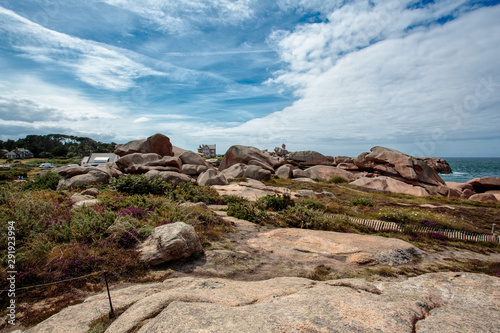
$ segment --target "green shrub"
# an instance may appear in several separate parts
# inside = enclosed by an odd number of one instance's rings
[[[348,183],[348,180],[345,178],[341,176],[337,175],[335,175],[327,182],[329,183],[340,184],[344,183]]]
[[[232,203],[247,203],[249,202],[248,199],[235,195],[223,195],[222,199],[224,204],[228,205]]]
[[[256,223],[260,223],[264,221],[267,216],[266,212],[259,210],[254,204],[247,201],[248,202],[229,202],[228,207],[227,214],[234,217]]]
[[[123,192],[131,194],[162,194],[166,191],[168,187],[167,183],[159,179],[155,179],[149,180],[143,175],[133,175],[129,174],[118,178],[111,179],[111,185],[115,187],[119,192]]]
[[[43,190],[47,189],[56,190],[59,181],[62,177],[58,174],[55,172],[48,172],[42,175],[36,175],[33,182],[27,183],[25,184],[26,188],[30,188],[34,189]]]
[[[372,207],[373,205],[373,203],[367,198],[356,198],[349,201],[355,206],[368,206]]]
[[[221,203],[223,200],[220,196],[217,191],[209,186],[201,186],[195,183],[190,183],[186,182],[178,184],[163,181],[157,178],[149,180],[143,175],[132,175],[128,174],[119,178],[113,178],[111,181],[111,185],[115,187],[117,191],[132,194],[142,195],[144,194],[165,195],[173,201],[179,201],[183,202],[187,201],[196,202],[203,202],[207,204]]]
[[[289,207],[295,205],[294,201],[292,200],[290,195],[286,194],[282,195],[277,194],[275,195],[268,195],[260,198],[257,202],[257,204],[262,204],[265,208],[266,209],[270,209],[276,211],[280,211]]]
[[[299,202],[299,204],[311,209],[324,211],[326,207],[324,204],[317,200],[311,199],[312,198],[307,198]]]

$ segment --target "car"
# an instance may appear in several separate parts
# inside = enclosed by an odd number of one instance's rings
[[[56,168],[56,166],[51,164],[52,163],[43,163],[38,167],[41,168]]]

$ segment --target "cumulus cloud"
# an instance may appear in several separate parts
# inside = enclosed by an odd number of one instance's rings
[[[500,35],[491,32],[500,29],[500,6],[475,10],[443,25],[429,23],[442,15],[456,11],[457,6],[445,1],[434,7],[411,9],[401,7],[401,12],[390,12],[388,5],[383,5],[389,24],[369,35],[370,16],[381,16],[384,10],[369,7],[343,8],[330,14],[331,22],[305,25],[283,36],[278,43],[281,56],[290,65],[288,70],[280,72],[274,82],[293,88],[298,100],[290,107],[260,119],[254,119],[238,127],[224,130],[220,136],[245,137],[257,145],[279,144],[282,140],[303,146],[328,147],[343,141],[346,145],[363,142],[370,146],[379,143],[412,145],[411,150],[417,154],[435,154],[436,144],[441,141],[498,137],[498,127],[500,116],[496,107],[500,102],[500,68],[497,63],[500,50]],[[381,39],[363,46],[361,37],[365,30],[365,35]],[[421,23],[421,29],[407,30]],[[365,16],[363,20],[357,20],[360,15]],[[400,19],[405,23],[394,23]]]

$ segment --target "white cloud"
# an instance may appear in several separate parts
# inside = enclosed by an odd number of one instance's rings
[[[142,17],[151,23],[157,30],[173,33],[191,33],[196,32],[199,25],[213,24],[234,25],[239,24],[253,17],[254,13],[251,7],[255,0],[185,0],[181,1],[173,0],[144,0],[140,1],[132,0],[105,0],[104,2],[130,11]]]
[[[23,132],[28,134],[38,130],[56,128],[68,134],[91,132],[112,134],[110,130],[113,124],[122,121],[121,117],[126,110],[108,103],[100,103],[92,101],[71,89],[58,87],[42,81],[35,77],[26,75],[19,75],[14,79],[0,81],[1,92],[0,101],[0,125],[19,128]]]
[[[137,123],[142,123],[150,121],[152,119],[145,117],[141,117],[136,119],[132,122]]]
[[[7,9],[0,7],[0,31],[4,37],[0,39],[11,46],[25,56],[38,62],[57,65],[75,75],[82,81],[94,87],[117,91],[125,91],[134,85],[134,80],[143,77],[154,75],[165,75],[165,73],[154,70],[126,56],[129,51],[113,49],[103,44],[74,37],[48,29],[30,21]]]
[[[356,52],[356,39],[349,39],[354,31],[366,29],[367,24],[357,20],[356,15],[372,15],[373,10],[366,8],[369,12],[341,11],[348,16],[337,22],[307,25],[285,36],[280,43],[282,57],[290,63],[290,68],[279,76],[275,82],[295,88],[298,99],[292,106],[263,118],[255,119],[235,128],[206,132],[222,139],[241,138],[259,146],[277,145],[283,141],[297,145],[320,147],[331,151],[336,142],[348,145],[364,142],[369,147],[378,143],[410,144],[415,153],[433,155],[440,141],[497,137],[500,118],[497,108],[500,103],[500,69],[498,57],[500,53],[500,34],[491,33],[500,29],[500,5],[474,11],[444,25],[433,25],[410,34],[401,27],[381,30],[385,39]],[[395,15],[410,25],[418,21],[429,21],[436,16],[436,10],[427,9],[427,20],[420,14],[402,12]]]

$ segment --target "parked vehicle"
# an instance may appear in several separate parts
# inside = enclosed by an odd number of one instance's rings
[[[51,164],[52,163],[43,163],[38,167],[41,168],[56,168],[56,166]]]

